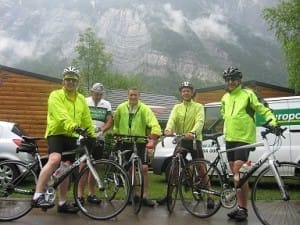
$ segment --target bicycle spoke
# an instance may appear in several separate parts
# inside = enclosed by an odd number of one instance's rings
[[[205,218],[214,215],[219,209],[221,205],[220,200],[220,192],[222,189],[222,180],[219,171],[214,167],[210,167],[211,165],[208,161],[196,160],[189,163],[186,173],[182,173],[180,180],[179,191],[182,202],[184,207],[193,215],[201,218]]]
[[[132,192],[131,196],[132,206],[135,214],[138,214],[141,208],[143,199],[143,190],[144,186],[143,177],[143,173],[142,164],[140,160],[134,160],[132,171],[133,176],[132,179]]]
[[[35,172],[27,169],[27,164],[17,161],[8,161],[0,163],[0,221],[9,221],[17,219],[25,215],[32,209],[31,204],[32,197],[34,192],[37,179]]]
[[[300,218],[300,165],[292,163],[280,163],[278,168],[277,168],[284,185],[285,190],[289,197],[289,200],[284,200],[283,196],[275,179],[271,174],[269,168],[265,169],[258,176],[253,187],[252,194],[252,198],[251,198],[254,211],[257,216],[261,222],[265,225],[294,225],[299,224]],[[265,194],[265,193],[272,189],[272,199],[264,200]]]
[[[178,191],[179,177],[179,163],[177,159],[177,158],[172,160],[172,164],[170,170],[168,181],[167,194],[167,207],[169,212],[172,213],[174,209],[176,203]]]
[[[87,216],[93,219],[102,220],[108,219],[113,217],[121,213],[126,206],[129,198],[130,192],[130,186],[129,179],[127,173],[124,169],[114,162],[109,160],[98,160],[93,163],[94,168],[95,168],[100,179],[103,185],[103,188],[98,188],[96,182],[95,194],[97,198],[101,200],[100,204],[91,203],[87,201],[81,202],[78,197],[78,185],[85,176],[88,176],[90,169],[87,167],[81,171],[77,180],[74,185],[74,197],[76,202],[83,213]],[[85,185],[84,194],[85,198],[88,194],[88,185]]]

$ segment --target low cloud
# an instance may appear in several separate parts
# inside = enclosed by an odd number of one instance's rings
[[[164,19],[163,22],[168,28],[178,33],[184,34],[184,27],[187,25],[195,32],[200,39],[220,39],[227,42],[233,43],[237,43],[237,36],[233,34],[233,33],[227,25],[226,22],[226,18],[223,14],[221,9],[217,7],[213,10],[213,12],[206,16],[200,17],[193,20],[189,20],[184,14],[181,10],[175,10],[170,3],[164,4],[164,10],[167,15],[167,19]]]
[[[171,5],[171,4],[168,3],[164,5],[164,9],[168,17],[168,18],[163,20],[163,23],[169,28],[174,31],[179,33],[183,33],[185,24],[186,18],[181,10],[174,10]]]
[[[0,35],[0,55],[4,56],[11,58],[17,58],[32,57],[35,48],[35,44],[32,42],[29,43],[24,41],[8,37],[5,33],[1,32]]]
[[[210,39],[212,38],[217,39],[221,39],[228,42],[236,42],[237,38],[233,33],[228,27],[224,21],[225,21],[225,17],[219,14],[211,14],[207,17],[197,18],[189,23],[191,29],[197,34],[199,38],[204,39]]]

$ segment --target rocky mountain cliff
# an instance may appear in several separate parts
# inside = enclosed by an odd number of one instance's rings
[[[111,69],[124,74],[141,74],[155,76],[166,76],[172,74],[176,74],[187,78],[196,77],[204,81],[221,82],[221,72],[226,66],[235,65],[241,68],[247,76],[246,80],[253,79],[261,81],[267,80],[275,84],[286,85],[286,74],[280,51],[272,33],[268,31],[264,21],[260,16],[261,8],[273,6],[278,1],[266,0],[187,0],[104,0],[100,1],[94,0],[54,0],[50,1],[42,0],[0,0],[0,64],[54,76],[59,73],[62,69],[75,54],[74,49],[79,33],[84,31],[88,27],[92,27],[99,37],[103,39],[106,47],[106,51],[112,54],[113,58]]]

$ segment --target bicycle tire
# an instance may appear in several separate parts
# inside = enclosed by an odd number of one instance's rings
[[[189,174],[187,179],[186,173],[182,173],[179,184],[179,192],[182,203],[185,209],[194,216],[201,218],[206,218],[211,216],[215,214],[221,207],[220,195],[223,185],[223,181],[219,169],[206,160],[194,160],[188,163],[187,167]],[[202,169],[202,175],[199,169],[201,167]]]
[[[178,193],[179,177],[180,175],[179,171],[180,171],[178,158],[174,157],[173,159],[172,157],[172,161],[169,174],[167,190],[167,208],[170,214],[171,213],[174,211],[174,210],[176,203]]]
[[[87,167],[81,170],[77,179],[74,184],[74,199],[79,208],[83,214],[92,219],[99,220],[106,220],[116,216],[124,210],[129,200],[130,192],[131,191],[129,179],[127,172],[119,165],[113,161],[105,159],[101,159],[95,161],[92,163],[97,172],[99,177],[103,184],[103,188],[101,189],[95,187],[95,194],[97,198],[101,200],[100,204],[90,203],[87,201],[81,202],[78,197],[78,184],[81,178],[84,178],[91,170]],[[84,196],[88,196],[88,185],[85,185],[84,192]]]
[[[7,160],[0,163],[0,221],[10,221],[18,219],[23,216],[30,212],[32,208],[31,204],[38,176],[36,174],[32,169],[29,169],[28,165],[20,161],[11,160]]]
[[[143,200],[144,180],[143,170],[141,160],[139,159],[135,159],[131,162],[133,162],[132,171],[131,170],[132,176],[131,180],[132,184],[132,188],[131,199],[132,207],[134,211],[135,214],[138,214],[140,212]]]
[[[289,162],[278,162],[277,170],[284,184],[286,190],[289,195],[290,199],[288,200],[283,200],[281,196],[282,196],[274,176],[270,176],[271,172],[270,166],[266,168],[260,172],[255,181],[252,191],[251,202],[255,213],[259,220],[265,225],[283,225],[287,224],[290,225],[294,225],[299,224],[300,218],[300,164]],[[263,196],[265,192],[270,190],[271,187],[273,189],[272,194],[272,199],[266,200],[261,200],[261,196]]]

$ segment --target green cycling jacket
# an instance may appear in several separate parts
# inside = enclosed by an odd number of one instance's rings
[[[84,96],[78,93],[74,99],[69,98],[67,94],[63,88],[51,92],[48,101],[47,125],[46,130],[45,137],[56,135],[64,135],[70,137],[78,137],[79,135],[74,131],[75,127],[79,126],[83,128],[88,128],[88,132],[95,138],[95,134],[91,117],[90,112],[85,100]]]
[[[256,129],[255,116],[251,116],[247,111],[247,107],[251,107],[255,112],[260,114],[267,120],[272,119],[270,125],[275,126],[277,125],[277,121],[275,117],[270,108],[264,106],[258,99],[256,95],[252,90],[248,89],[243,89],[240,85],[232,91],[227,93],[222,97],[221,102],[221,114],[224,120],[224,135],[226,141],[234,141],[243,142],[251,144],[256,142]]]
[[[185,134],[189,132],[195,133],[196,137],[196,139],[202,141],[202,131],[204,123],[205,118],[204,109],[203,105],[192,100],[189,102],[183,102],[175,105],[172,110],[167,123],[166,128],[165,130],[169,130],[174,132],[177,134]]]
[[[143,136],[147,135],[147,127],[152,135],[153,134],[160,136],[161,134],[161,128],[155,115],[150,108],[150,107],[140,101],[138,101],[136,108],[135,113],[130,113],[129,101],[120,104],[117,108],[113,116],[114,120],[114,133],[118,134]]]

